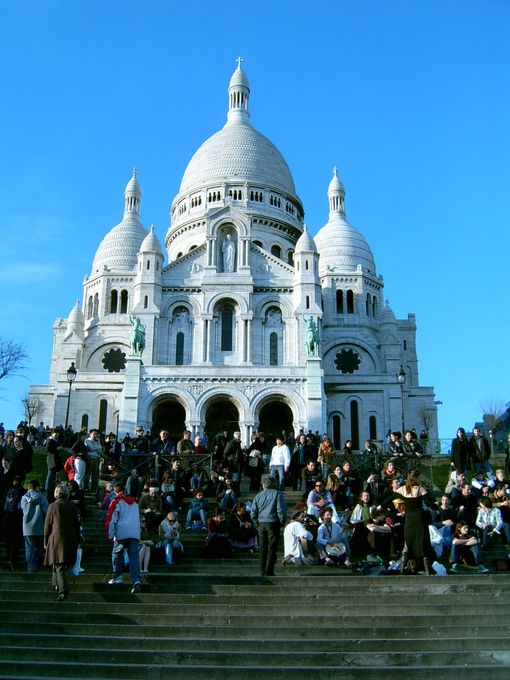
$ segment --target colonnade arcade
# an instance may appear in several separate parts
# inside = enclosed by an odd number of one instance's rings
[[[182,397],[174,395],[160,395],[151,406],[148,422],[151,426],[151,435],[155,437],[163,427],[167,430],[171,438],[177,441],[181,438],[184,429],[189,429],[193,434],[208,434],[210,443],[218,433],[226,430],[230,438],[234,431],[240,431],[243,444],[249,445],[252,435],[259,431],[274,435],[285,431],[286,433],[297,432],[300,426],[294,414],[296,410],[285,395],[275,394],[267,395],[252,408],[248,408],[233,395],[217,393],[209,398],[197,409],[184,402]]]

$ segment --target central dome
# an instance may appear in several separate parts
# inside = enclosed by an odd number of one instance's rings
[[[266,185],[295,196],[295,185],[289,168],[282,155],[269,139],[254,129],[251,125],[239,122],[228,122],[225,127],[203,143],[190,160],[182,179],[179,193],[187,193],[204,185],[211,185],[233,179]]]
[[[238,66],[231,78],[228,89],[229,97],[229,108],[226,126],[204,142],[192,157],[184,173],[179,190],[180,195],[228,181],[247,182],[270,187],[295,197],[295,184],[288,166],[282,155],[270,140],[253,128],[250,121],[249,106],[250,88],[248,80],[238,61]]]

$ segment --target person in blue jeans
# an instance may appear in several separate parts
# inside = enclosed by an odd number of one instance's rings
[[[23,513],[23,532],[25,543],[25,550],[27,565],[27,570],[30,574],[36,572],[43,561],[44,553],[44,529],[45,517],[49,507],[47,499],[40,491],[40,484],[38,480],[34,479],[28,483],[28,491],[21,499],[21,509]]]
[[[125,496],[123,484],[117,483],[114,488],[115,496],[111,502],[107,512],[106,525],[109,538],[113,541],[112,557],[113,577],[109,582],[110,585],[123,583],[124,550],[128,556],[130,573],[132,581],[132,593],[141,591],[141,583],[139,553],[140,531],[140,517],[138,505],[134,497]]]
[[[237,504],[237,498],[234,481],[232,477],[227,475],[224,481],[219,483],[217,489],[217,500],[219,507],[226,511],[234,508]]]
[[[190,503],[189,509],[186,517],[185,528],[186,530],[190,530],[194,520],[200,520],[203,526],[203,529],[207,530],[207,521],[208,501],[204,497],[204,492],[200,489],[194,490],[194,496]]]
[[[463,558],[469,561],[474,561],[475,565],[479,567],[480,571],[484,572],[488,572],[481,562],[482,556],[480,545],[478,540],[467,524],[463,522],[458,522],[455,531],[452,543],[450,558],[452,564],[451,569],[452,573],[458,571],[458,567],[459,561]]]

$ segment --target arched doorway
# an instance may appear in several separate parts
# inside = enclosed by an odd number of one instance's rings
[[[211,442],[217,434],[226,430],[230,437],[234,431],[239,431],[239,412],[234,403],[227,398],[223,397],[214,400],[208,405],[205,416],[205,426],[204,431],[208,436]]]
[[[178,442],[182,437],[182,433],[186,426],[185,421],[185,409],[176,399],[168,399],[158,403],[153,410],[151,433],[153,437],[157,436],[161,429],[166,429],[173,440]]]
[[[268,435],[272,435],[272,439],[283,431],[288,435],[293,433],[293,425],[294,419],[292,411],[288,405],[282,401],[273,400],[264,404],[260,411],[259,418],[259,431],[262,431]]]

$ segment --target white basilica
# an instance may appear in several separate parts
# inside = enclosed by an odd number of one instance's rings
[[[82,303],[77,302],[67,319],[56,319],[49,385],[31,387],[31,395],[39,401],[37,419],[56,425],[68,420],[74,429],[96,427],[121,434],[134,433],[135,424],[166,428],[177,437],[185,427],[201,433],[240,429],[245,443],[258,428],[270,433],[303,429],[330,433],[337,447],[350,437],[356,450],[366,438],[381,440],[389,429],[405,427],[428,428],[432,437],[438,436],[433,387],[419,387],[415,316],[397,320],[383,297],[383,278],[378,274],[371,249],[361,233],[345,219],[345,190],[335,170],[327,191],[329,218],[313,239],[304,225],[304,210],[287,163],[273,144],[252,126],[249,112],[250,86],[239,63],[228,87],[228,114],[225,126],[202,144],[190,160],[171,208],[171,222],[164,241],[165,254],[154,229],[141,224],[141,189],[135,170],[125,189],[124,213],[121,222],[108,232],[96,251],[90,274],[84,278]],[[133,325],[138,325],[144,348],[132,348]],[[72,361],[78,373],[71,390],[66,373]],[[397,373],[405,376],[405,385],[397,382]]]

